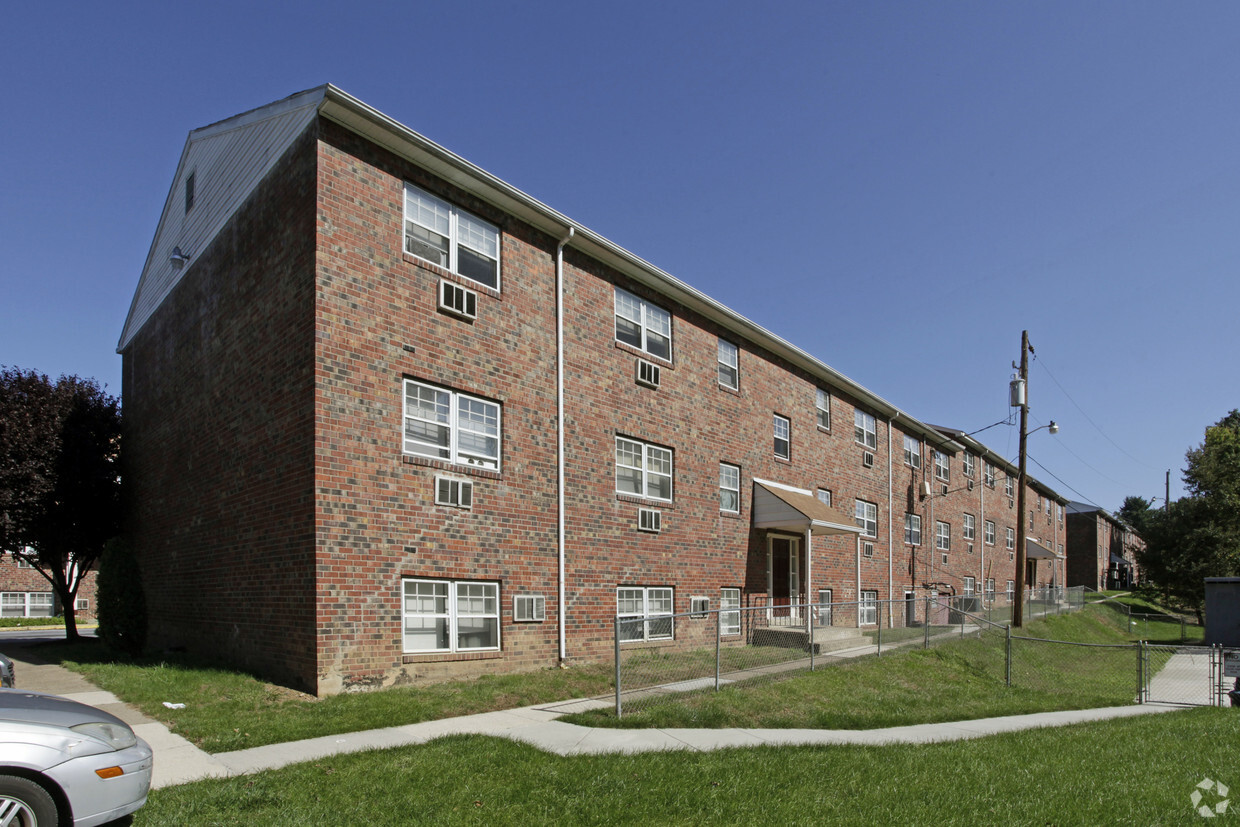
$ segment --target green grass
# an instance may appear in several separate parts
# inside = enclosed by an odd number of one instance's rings
[[[704,727],[865,729],[1047,711],[1130,704],[1135,701],[1136,651],[1130,647],[1106,648],[1014,639],[1011,688],[1005,684],[1006,663],[1003,634],[993,631],[981,638],[974,637],[938,642],[930,649],[904,648],[882,655],[834,662],[824,659],[818,669],[758,685],[744,682],[713,691],[635,699],[626,705],[624,715],[618,720],[611,709],[575,714],[563,720],[589,726],[635,728]],[[1024,637],[1093,644],[1127,644],[1132,641],[1113,611],[1089,609],[1033,621],[1014,634]]]
[[[479,677],[473,680],[373,692],[344,694],[321,699],[269,684],[243,672],[205,665],[184,654],[130,661],[114,655],[96,640],[74,644],[49,644],[34,649],[42,659],[55,659],[144,712],[210,753],[346,732],[352,732],[607,693],[612,689],[613,670],[610,665],[546,670],[533,673]],[[186,709],[170,710],[163,706],[163,702],[185,703]]]
[[[153,825],[457,824],[946,824],[1199,824],[1189,799],[1197,784],[1207,777],[1240,789],[1234,744],[1240,743],[1240,717],[1234,710],[1198,709],[924,746],[759,748],[621,756],[556,757],[510,741],[461,735],[414,747],[335,757],[235,779],[203,782],[154,791],[134,822],[137,827]]]

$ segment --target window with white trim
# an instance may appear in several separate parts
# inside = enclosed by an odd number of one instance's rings
[[[734,390],[739,388],[739,357],[738,346],[721,338],[718,341],[717,353],[718,365],[718,383],[722,386]]]
[[[1005,479],[1005,493],[1009,498],[1014,496],[1014,478],[1008,475]]]
[[[987,487],[994,489],[996,482],[996,468],[989,462],[984,462],[984,481]]]
[[[500,286],[499,228],[494,225],[460,209],[412,184],[405,183],[405,252],[447,269],[468,279],[498,290]]]
[[[818,488],[816,493],[819,501],[828,506],[832,506],[833,495],[831,490],[823,488]]]
[[[962,455],[962,471],[965,476],[969,478],[974,477],[975,471],[975,456],[967,452]]]
[[[777,458],[784,459],[790,459],[790,420],[787,418],[774,413],[773,419],[774,453]]]
[[[444,460],[456,464],[499,470],[500,465],[501,427],[501,408],[498,403],[406,378],[404,385],[404,426],[403,453]]]
[[[499,584],[487,582],[416,579],[409,578],[402,580],[403,651],[407,653],[445,653],[498,650],[500,646],[500,614]]]
[[[950,524],[943,521],[936,521],[936,549],[944,552],[949,551],[951,547]]]
[[[54,592],[5,592],[0,594],[0,617],[54,617]]]
[[[1057,517],[1059,523],[1063,523],[1064,519],[1064,506],[1061,504],[1057,504]]]
[[[877,538],[877,504],[858,499],[855,502],[855,520],[857,525],[863,529],[862,536],[873,538]]]
[[[906,512],[904,529],[905,531],[905,543],[911,545],[921,545],[921,516]]]
[[[946,483],[949,478],[949,456],[941,451],[933,451],[934,468],[935,478]]]
[[[735,636],[741,634],[741,590],[737,588],[721,588],[719,621],[721,636]]]
[[[872,450],[876,448],[877,443],[876,434],[876,422],[875,417],[860,410],[855,410],[854,421],[854,431],[855,441]]]
[[[996,538],[996,526],[994,521],[986,520],[984,526],[984,540],[987,545],[994,545]]]
[[[831,416],[830,412],[831,400],[830,393],[819,387],[816,391],[816,400],[815,404],[816,408],[817,423],[818,427],[829,430],[831,426]]]
[[[1008,580],[1006,586],[1006,595],[1008,602],[1012,602],[1014,600],[1015,588],[1015,584],[1013,580]]]
[[[618,587],[617,592],[617,615],[620,620],[619,626],[621,642],[673,639],[673,589],[668,587]]]
[[[616,437],[616,493],[628,494],[668,502],[672,501],[673,455],[671,449],[623,437]]]
[[[962,592],[964,597],[971,597],[975,594],[976,584],[975,578],[970,576],[963,577],[963,583]]]
[[[729,513],[740,513],[740,467],[720,462],[719,471],[720,510]]]
[[[909,435],[903,435],[903,456],[905,464],[915,468],[921,468],[921,444],[919,440]]]
[[[669,312],[621,288],[615,287],[615,308],[616,340],[630,345],[653,356],[667,360],[671,359],[672,324]]]
[[[861,593],[861,598],[858,605],[858,619],[860,625],[875,625],[877,621],[878,595],[877,590],[863,590]]]
[[[1014,529],[1009,527],[1010,528],[1006,528],[1006,548],[1010,550],[1015,549],[1015,533]]]
[[[963,538],[970,541],[975,539],[975,516],[971,514],[965,513],[963,516]]]
[[[985,582],[985,597],[988,602],[993,602],[995,598],[995,582],[994,578],[987,578]]]

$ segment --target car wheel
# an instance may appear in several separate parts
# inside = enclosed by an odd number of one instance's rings
[[[51,796],[42,786],[26,778],[15,776],[0,776],[0,825],[7,827],[55,827],[58,823],[57,808]]]

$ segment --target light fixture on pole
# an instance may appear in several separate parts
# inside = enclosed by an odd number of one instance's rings
[[[1023,627],[1023,614],[1027,541],[1025,516],[1027,475],[1026,466],[1027,419],[1028,411],[1027,383],[1028,379],[1028,354],[1034,351],[1029,344],[1027,331],[1022,331],[1021,354],[1018,378],[1013,379],[1010,385],[1010,406],[1020,408],[1019,454],[1017,504],[1017,527],[1014,586],[1015,591],[1012,612],[1012,627]],[[1049,424],[1035,428],[1033,432],[1046,428],[1053,434],[1058,434],[1059,426],[1052,420]]]

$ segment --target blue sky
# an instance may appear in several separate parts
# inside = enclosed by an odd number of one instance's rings
[[[1204,428],[1238,405],[1237,318],[1240,260],[1240,4],[1111,2],[523,3],[375,3],[11,4],[0,39],[0,71],[9,83],[0,147],[0,364],[94,377],[120,393],[119,333],[188,131],[327,81],[336,85],[771,329],[924,421],[973,431],[1008,416],[1007,387],[1025,328],[1037,352],[1029,374],[1032,424],[1059,421],[1061,434],[1030,437],[1031,472],[1066,495],[1116,510],[1126,495],[1162,496],[1165,469],[1178,497],[1185,450],[1200,443]],[[1009,458],[1016,456],[1016,429],[1000,425],[978,436]]]

